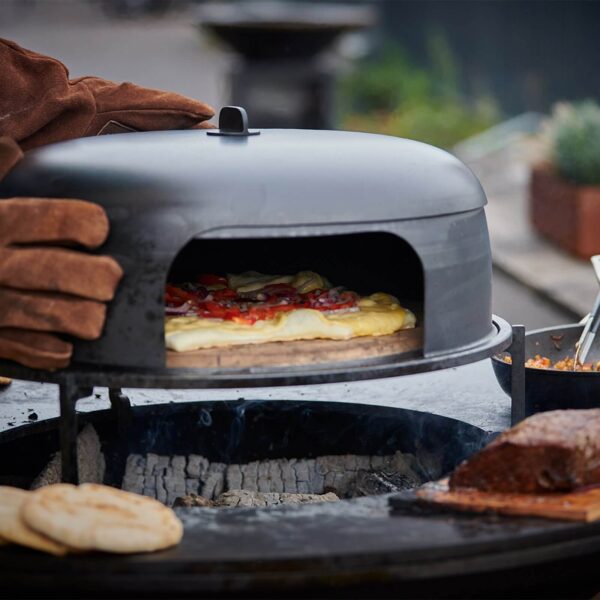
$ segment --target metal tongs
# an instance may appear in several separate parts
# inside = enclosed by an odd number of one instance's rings
[[[576,351],[574,363],[574,369],[578,365],[583,365],[594,343],[600,324],[600,294],[599,292],[591,312],[585,320],[585,325],[581,335],[576,345]],[[591,256],[591,261],[598,281],[600,284],[600,255]]]

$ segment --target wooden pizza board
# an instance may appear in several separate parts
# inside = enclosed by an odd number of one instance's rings
[[[529,494],[483,492],[469,489],[457,490],[449,490],[447,478],[436,482],[427,484],[415,492],[416,497],[419,502],[437,506],[449,508],[460,511],[481,513],[489,511],[507,515],[516,515],[589,522],[600,520],[600,487],[598,486],[567,493]]]
[[[309,340],[241,345],[224,348],[203,349],[187,352],[167,351],[166,366],[170,368],[245,368],[269,366],[290,366],[360,360],[410,352],[422,349],[422,328],[414,328],[397,332],[391,335],[358,337],[350,340]]]

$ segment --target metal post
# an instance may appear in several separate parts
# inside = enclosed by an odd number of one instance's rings
[[[77,451],[77,436],[78,432],[77,421],[76,406],[77,400],[88,396],[92,394],[94,388],[81,388],[70,378],[66,378],[59,386],[60,416],[59,427],[61,462],[61,476],[62,482],[76,484],[79,482],[78,472]]]
[[[121,388],[109,388],[109,397],[112,410],[117,422],[117,426],[119,434],[122,438],[126,434],[132,419],[131,405],[128,397],[122,392]]]
[[[513,332],[511,345],[508,350],[511,356],[511,425],[515,425],[526,417],[525,390],[525,327],[522,325],[512,325]]]

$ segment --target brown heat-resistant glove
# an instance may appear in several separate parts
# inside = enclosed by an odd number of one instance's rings
[[[68,366],[72,352],[72,345],[55,334],[66,334],[85,339],[96,339],[100,334],[105,320],[106,302],[111,300],[123,270],[111,257],[93,255],[64,247],[76,244],[91,249],[101,246],[108,234],[109,224],[103,209],[97,205],[77,200],[16,198],[0,201],[0,358],[8,358],[30,367],[52,369]],[[206,104],[172,93],[143,88],[130,83],[118,84],[95,77],[86,77],[70,80],[66,67],[57,60],[22,48],[13,42],[0,39],[0,179],[21,159],[22,153],[15,141],[25,150],[68,139],[133,130],[164,130],[213,127],[206,121],[214,115],[214,110]]]
[[[0,200],[0,358],[10,359],[33,368],[55,369],[68,366],[72,352],[72,344],[54,334],[68,334],[89,341],[100,336],[105,318],[107,301],[111,300],[123,271],[112,257],[94,255],[69,248],[75,244],[90,249],[98,247],[105,241],[109,230],[109,222],[102,206],[79,200],[16,198]],[[21,153],[16,143],[6,138],[0,138],[0,175],[3,169],[1,165],[11,165],[18,161]]]
[[[213,127],[206,121],[214,115],[214,109],[205,104],[174,93],[148,89],[129,83],[120,84],[94,77],[85,77],[69,80],[68,69],[58,60],[27,50],[8,40],[0,39],[0,136],[7,136],[17,141],[24,150],[50,143],[69,139],[130,130],[166,130]]]

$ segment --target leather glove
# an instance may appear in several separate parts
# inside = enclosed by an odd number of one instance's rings
[[[94,77],[86,77],[70,80],[68,70],[60,61],[22,48],[13,42],[0,38],[0,136],[7,136],[17,141],[24,150],[58,141],[101,134],[135,130],[165,130],[214,127],[206,121],[214,115],[214,109],[205,104],[174,93],[148,89],[129,83],[120,84]]]
[[[83,339],[95,339],[101,334],[106,312],[106,302],[111,300],[122,274],[120,266],[110,257],[94,255],[72,249],[73,244],[90,250],[99,247],[108,236],[109,224],[103,209],[96,205],[78,200],[16,198],[0,201],[0,356],[33,368],[57,369],[67,366],[72,354],[72,344],[55,334],[66,334]],[[118,84],[95,77],[86,77],[70,80],[67,68],[57,60],[22,48],[10,41],[0,39],[0,135],[12,139],[0,138],[0,179],[23,157],[18,145],[25,150],[68,139],[133,130],[162,130],[214,127],[206,121],[214,115],[214,110],[206,104],[172,93],[143,88],[130,83]]]
[[[112,257],[94,255],[72,249],[75,244],[87,249],[97,248],[106,240],[109,230],[109,222],[103,208],[95,204],[79,200],[15,198],[0,201],[0,358],[10,359],[32,368],[56,369],[68,366],[72,352],[72,344],[55,334],[66,334],[88,340],[100,337],[106,314],[106,302],[112,299],[118,283],[124,272]],[[8,138],[0,138],[0,174],[18,161],[21,155],[18,145]]]

